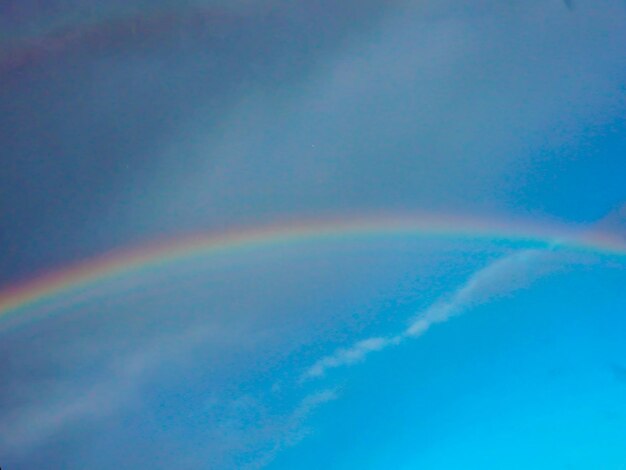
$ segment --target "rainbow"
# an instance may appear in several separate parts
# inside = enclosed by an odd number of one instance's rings
[[[436,218],[431,216],[378,217],[367,218],[310,220],[305,222],[270,225],[246,229],[233,230],[219,234],[198,234],[180,237],[167,241],[149,243],[139,247],[114,251],[89,260],[78,262],[63,269],[47,273],[0,291],[0,318],[5,318],[34,309],[64,294],[70,294],[80,289],[89,289],[106,282],[130,275],[135,275],[194,259],[237,254],[292,245],[301,245],[317,242],[354,242],[360,239],[374,240],[395,238],[412,239],[508,241],[539,246],[556,246],[560,249],[588,252],[621,257],[626,255],[626,243],[602,234],[595,233],[582,236],[564,235],[565,231],[545,227],[534,227],[527,224],[504,223],[459,217]]]
[[[109,11],[90,11],[76,12],[70,17],[45,15],[47,22],[32,20],[32,24],[17,17],[11,22],[7,22],[13,31],[8,34],[0,32],[0,72],[7,72],[70,53],[75,53],[111,50],[163,40],[171,39],[176,31],[191,31],[199,34],[210,33],[221,27],[232,25],[237,18],[234,11],[229,9],[196,5],[190,5],[185,8],[176,8],[172,5],[158,4],[146,11],[136,8],[125,8]],[[11,18],[10,11],[6,18]]]
[[[213,2],[202,0],[177,1],[173,0],[153,0],[144,2],[108,5],[108,1],[94,4],[40,8],[26,14],[20,8],[9,5],[0,11],[0,76],[18,71],[17,78],[21,77],[20,70],[63,57],[88,57],[109,56],[111,52],[169,44],[176,45],[182,36],[202,41],[218,38],[236,30],[247,30],[251,24],[277,12],[275,2]],[[320,5],[314,2],[310,5],[305,3],[301,6],[312,16],[320,13],[336,16],[342,12],[327,10],[334,4]],[[289,17],[289,9],[285,9],[285,18]]]

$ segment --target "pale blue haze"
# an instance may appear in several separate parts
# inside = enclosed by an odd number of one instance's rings
[[[474,239],[462,228],[458,237],[340,237],[252,249],[161,266],[66,292],[26,312],[15,326],[0,323],[0,466],[4,469],[241,469],[626,469],[626,5],[622,0],[435,1],[321,0],[195,0],[191,1],[9,0],[0,5],[0,292],[14,284],[112,250],[185,235],[319,220],[428,214],[453,221],[466,218],[532,227],[561,227],[572,236],[590,236],[599,247],[611,240],[615,253],[570,251],[552,243]]]

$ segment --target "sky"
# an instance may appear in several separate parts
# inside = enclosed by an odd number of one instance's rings
[[[213,0],[168,1],[10,0],[0,6],[0,464],[4,468],[400,468],[626,468],[626,142],[626,3],[620,0],[447,1]],[[188,250],[186,255],[167,255],[197,236],[216,249]],[[36,300],[10,304],[21,287]],[[107,271],[107,259],[131,268]],[[87,266],[74,277],[63,277],[72,266]],[[151,262],[141,263],[139,253],[151,253]]]

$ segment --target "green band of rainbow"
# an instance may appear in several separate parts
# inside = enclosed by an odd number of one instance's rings
[[[597,233],[581,237],[567,236],[564,231],[516,224],[456,217],[435,218],[431,217],[405,217],[384,217],[314,220],[307,222],[272,225],[217,234],[201,234],[178,238],[165,242],[148,244],[136,248],[109,253],[35,278],[0,291],[0,317],[4,318],[33,308],[63,294],[82,288],[88,288],[125,275],[134,274],[195,258],[234,254],[240,252],[316,242],[347,241],[364,238],[371,239],[391,237],[405,237],[460,240],[508,240],[514,242],[551,245],[557,244],[561,249],[583,251],[614,256],[626,256],[626,243]]]

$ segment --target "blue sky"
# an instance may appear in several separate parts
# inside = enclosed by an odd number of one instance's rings
[[[372,214],[424,214],[567,227],[571,234],[600,232],[626,243],[626,99],[626,5],[618,0],[583,1],[532,0],[521,5],[492,1],[297,1],[111,2],[72,0],[47,4],[26,0],[1,7],[0,66],[0,286],[5,286],[117,248],[195,232],[211,233],[239,227]],[[409,468],[624,468],[626,427],[626,275],[624,258],[503,240],[380,238],[362,240],[313,241],[167,265],[59,296],[27,313],[20,327],[0,329],[0,465],[7,468]],[[60,30],[68,32],[61,47],[50,39]],[[153,28],[159,13],[172,20]],[[23,62],[33,43],[39,53]]]
[[[573,300],[569,289],[584,288],[591,297],[607,290],[596,281],[600,277],[606,282],[623,282],[623,275],[593,268],[581,275],[569,273],[538,282],[531,291],[475,309],[469,317],[461,317],[396,351],[385,353],[385,357],[376,358],[350,372],[349,398],[343,403],[331,403],[316,423],[324,430],[300,446],[285,453],[282,463],[287,467],[302,457],[302,450],[309,450],[305,459],[313,469],[324,459],[334,462],[333,456],[341,456],[337,468],[372,468],[500,468],[504,467],[523,468],[586,468],[596,466],[619,469],[625,459],[621,443],[624,410],[624,385],[611,369],[608,358],[623,355],[624,299],[606,298],[601,302]]]

